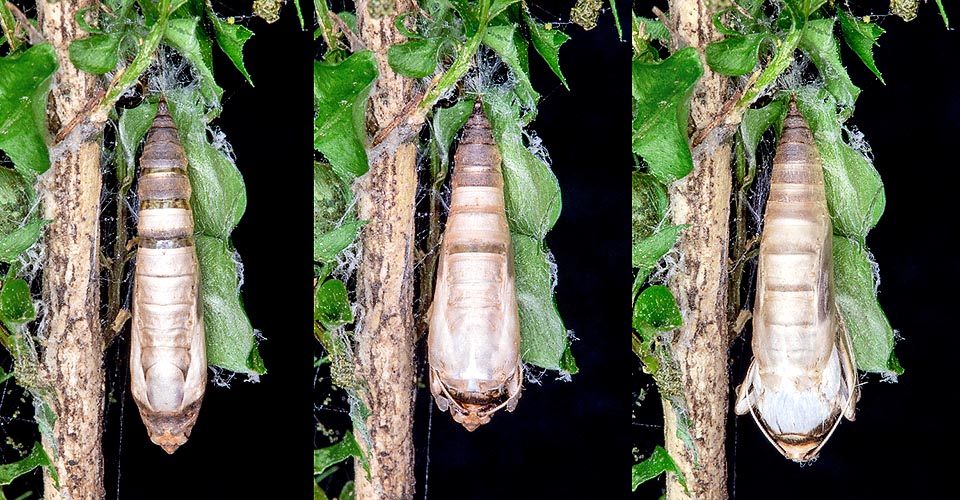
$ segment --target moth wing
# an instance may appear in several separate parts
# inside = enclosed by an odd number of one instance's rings
[[[203,304],[201,294],[201,285],[198,264],[193,286],[196,307],[192,309],[192,316],[190,324],[195,325],[190,350],[190,363],[185,379],[184,388],[185,390],[181,409],[202,398],[205,392],[207,367],[205,343],[205,334],[203,318]]]
[[[759,390],[762,381],[759,374],[758,362],[754,359],[751,363],[744,381],[738,389],[735,410],[736,414],[741,415],[745,414],[751,411],[756,402],[757,397],[755,391]]]
[[[147,385],[145,377],[145,373],[142,364],[142,346],[140,341],[142,335],[139,331],[140,317],[140,312],[134,299],[134,305],[132,309],[131,328],[131,342],[130,353],[131,375],[131,389],[133,397],[140,405],[148,408],[152,411],[155,411],[147,396],[146,389]],[[134,297],[137,297],[139,285],[135,279],[133,293]]]
[[[843,373],[843,383],[841,389],[845,404],[843,414],[849,421],[855,421],[855,416],[856,404],[860,397],[856,364],[852,342],[849,331],[846,327],[842,313],[837,305],[836,313],[838,328],[837,337],[837,343],[838,353]]]

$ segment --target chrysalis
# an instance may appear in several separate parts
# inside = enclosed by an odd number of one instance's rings
[[[139,243],[135,267],[132,314],[131,367],[132,393],[152,441],[170,454],[185,443],[196,420],[206,385],[206,360],[198,262],[194,242],[194,225],[190,203],[191,189],[187,172],[187,159],[165,101],[161,99],[156,116],[147,134],[141,159],[138,191],[140,209],[137,227]]]
[[[434,299],[429,311],[429,331],[428,342],[431,390],[441,411],[449,409],[454,419],[470,431],[490,421],[491,416],[502,408],[513,411],[521,394],[522,368],[519,350],[519,323],[510,233],[505,213],[501,158],[479,101],[466,125],[454,159],[451,205],[441,245]]]
[[[785,457],[798,462],[813,460],[839,423],[841,416],[853,421],[858,393],[855,361],[849,336],[835,303],[833,279],[832,226],[826,200],[821,160],[809,126],[792,99],[774,160],[760,246],[757,291],[753,315],[753,360],[743,383],[738,390],[736,413],[743,414],[750,411],[766,437]]]

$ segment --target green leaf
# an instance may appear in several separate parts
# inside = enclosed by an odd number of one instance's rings
[[[774,100],[764,107],[755,109],[749,108],[745,111],[740,126],[740,130],[747,156],[748,162],[752,165],[756,165],[756,151],[763,134],[772,126],[776,123],[782,123],[784,119],[786,108],[783,102]]]
[[[265,373],[263,367],[250,362],[257,360],[259,356],[251,357],[252,351],[257,351],[257,341],[252,327],[241,302],[239,294],[240,277],[234,252],[229,244],[218,238],[201,234],[196,236],[195,242],[201,273],[204,327],[206,338],[207,361],[209,365],[217,366],[235,372],[251,375]]]
[[[483,98],[485,112],[492,125],[495,140],[500,150],[503,162],[505,201],[511,232],[527,235],[542,241],[545,234],[554,226],[561,210],[561,196],[559,183],[547,164],[528,150],[524,143],[524,136],[520,124],[520,105],[501,90],[491,90]]]
[[[318,262],[329,263],[333,262],[337,255],[354,241],[360,228],[366,224],[366,221],[347,221],[336,228],[314,239],[314,260]]]
[[[840,58],[839,46],[836,38],[833,33],[834,19],[818,19],[808,21],[804,27],[799,46],[810,58],[823,78],[826,88],[845,109],[845,117],[849,116],[861,90],[853,84]]]
[[[448,108],[435,108],[432,123],[433,139],[442,163],[445,167],[449,162],[449,149],[457,133],[464,125],[471,114],[475,103],[475,99],[465,99]]]
[[[39,238],[42,233],[42,227],[50,221],[32,221],[8,234],[4,236],[0,236],[0,262],[11,263],[15,262],[20,253],[32,246]]]
[[[343,217],[351,196],[349,188],[327,163],[314,162],[313,192],[314,232],[315,239],[334,229]]]
[[[360,459],[365,470],[369,473],[369,465],[352,433],[348,431],[342,440],[328,447],[314,450],[314,475],[321,474],[330,467],[351,457],[356,457]]]
[[[21,227],[31,208],[32,202],[35,197],[33,190],[20,174],[12,169],[0,166],[0,241]]]
[[[211,8],[208,7],[207,14],[213,25],[215,37],[220,48],[249,83],[253,86],[252,78],[246,69],[243,60],[243,46],[254,34],[250,29],[238,24],[230,24],[220,19]],[[297,10],[299,14],[299,6]]]
[[[823,163],[826,193],[835,233],[861,241],[869,230],[876,225],[885,208],[885,196],[882,180],[868,158],[851,147],[843,140],[841,125],[842,118],[837,114],[836,105],[832,96],[823,89],[819,91],[797,91],[798,107],[810,125]]]
[[[212,56],[209,39],[199,23],[199,17],[191,17],[189,18],[172,18],[168,20],[164,34],[164,40],[188,60],[200,77],[200,85],[204,98],[211,104],[216,104],[222,95],[222,90],[216,83],[213,73]]]
[[[350,304],[348,293],[344,284],[340,280],[330,279],[326,281],[317,289],[315,301],[315,314],[314,318],[319,321],[329,330],[350,323],[354,320]]]
[[[538,241],[526,235],[512,234],[516,279],[516,290],[519,313],[521,341],[521,350],[523,361],[549,370],[560,370],[562,364],[570,365],[569,360],[564,363],[564,355],[567,354],[568,338],[567,331],[559,315],[553,297],[555,281],[552,269],[552,260],[547,252],[542,250]]]
[[[337,500],[355,500],[355,485],[354,481],[348,481],[342,488]]]
[[[669,201],[665,187],[651,175],[643,172],[634,171],[632,175],[632,240],[634,244],[652,235],[665,216]]]
[[[368,170],[368,161],[364,146],[366,136],[365,125],[366,102],[378,73],[376,61],[371,51],[361,51],[353,54],[339,64],[314,62],[314,94],[317,113],[314,131],[314,147],[324,155],[338,172],[355,176],[363,175]]]
[[[660,446],[656,446],[652,454],[642,462],[634,465],[632,469],[632,490],[635,491],[639,485],[660,475],[666,472],[671,472],[676,474],[678,482],[687,490],[687,486],[684,476],[666,450]]]
[[[865,248],[854,241],[844,237],[835,235],[833,239],[833,250],[836,300],[847,330],[851,336],[857,366],[862,371],[890,374],[891,370],[889,364],[894,350],[894,332],[877,300],[873,266],[870,257]]]
[[[144,101],[141,105],[130,109],[124,109],[120,116],[118,126],[119,133],[118,143],[122,159],[117,166],[117,177],[120,185],[128,187],[132,184],[136,166],[136,154],[140,143],[150,126],[156,114],[158,105],[149,101]]]
[[[666,286],[656,285],[647,288],[640,294],[634,306],[633,319],[633,327],[639,331],[645,324],[659,331],[670,331],[683,325],[682,316],[670,291]]]
[[[688,174],[694,168],[687,135],[688,105],[694,86],[702,74],[699,56],[695,49],[689,47],[678,51],[662,62],[654,64],[633,61],[633,97],[636,115],[633,124],[633,151],[641,156],[649,166],[649,172],[665,185]]]
[[[506,25],[488,26],[483,36],[483,44],[494,50],[511,70],[517,80],[516,94],[522,99],[525,108],[534,109],[539,98],[539,94],[534,90],[529,78],[529,67],[527,42],[513,24]]]
[[[559,50],[562,44],[571,38],[561,31],[554,29],[549,30],[544,26],[535,21],[528,12],[524,12],[524,18],[526,23],[530,30],[531,40],[534,47],[557,77],[559,78],[566,89],[569,90],[569,86],[561,71],[559,64]]]
[[[36,467],[49,467],[53,470],[51,462],[44,450],[40,442],[36,442],[31,452],[25,457],[15,462],[8,464],[0,465],[0,486],[9,485],[15,479],[34,470]]]
[[[874,23],[864,22],[859,19],[853,17],[843,10],[838,8],[837,10],[841,28],[845,41],[850,48],[856,53],[861,60],[877,77],[881,82],[885,84],[883,78],[874,61],[873,50],[873,46],[879,46],[877,39],[886,31]]]
[[[449,2],[459,15],[463,21],[466,37],[471,38],[476,33],[479,28],[480,22],[479,16],[480,2],[473,3],[469,0],[449,0]]]
[[[22,323],[35,318],[36,314],[30,292],[30,286],[25,280],[17,278],[5,281],[0,289],[0,312],[7,321]]]
[[[573,375],[579,373],[579,368],[577,365],[572,353],[571,346],[568,341],[568,344],[561,359],[560,364],[560,370],[568,374]]]
[[[329,500],[327,495],[324,492],[319,486],[319,485],[315,483],[314,486],[314,500]]]
[[[487,18],[491,20],[495,18],[499,15],[511,5],[518,3],[521,0],[492,0],[490,8],[488,12]]]
[[[118,36],[97,34],[74,40],[69,46],[69,57],[71,61],[78,69],[95,74],[103,74],[115,69],[119,61],[119,55],[118,51],[120,39]]]
[[[649,237],[644,239],[633,245],[632,252],[632,266],[639,269],[639,275],[643,277],[642,282],[655,267],[657,262],[674,246],[681,230],[685,229],[689,225],[671,225],[661,229]]]
[[[172,116],[179,130],[179,135],[189,162],[188,171],[192,188],[191,205],[193,209],[196,231],[225,240],[239,221],[246,208],[246,192],[242,176],[233,162],[228,156],[208,142],[203,100],[198,90],[176,89],[167,92],[166,97]]]
[[[705,51],[706,61],[711,68],[718,73],[729,76],[740,76],[753,70],[757,65],[759,57],[759,49],[760,45],[768,35],[763,33],[728,37],[724,40],[708,44]]]
[[[38,174],[45,172],[51,166],[46,141],[46,103],[52,77],[58,66],[54,49],[51,43],[40,43],[22,52],[0,58],[0,147],[12,160],[16,169],[31,185]]]
[[[644,38],[648,40],[652,40],[660,42],[665,45],[669,45],[671,39],[669,30],[660,20],[636,16],[634,13],[634,24],[638,27],[643,27]],[[639,28],[633,33],[639,36]]]
[[[394,45],[388,48],[388,62],[394,71],[402,75],[412,78],[423,78],[429,76],[437,70],[438,53],[440,42],[440,38],[431,38],[429,39],[419,39],[411,40],[401,44]]]

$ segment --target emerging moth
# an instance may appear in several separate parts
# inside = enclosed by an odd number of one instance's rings
[[[513,412],[521,395],[522,369],[520,354],[519,323],[510,232],[505,214],[501,157],[479,100],[465,127],[454,158],[451,205],[441,245],[434,299],[429,311],[428,353],[430,368],[430,387],[441,411],[449,409],[454,419],[470,431],[490,421],[491,416],[502,408]]]
[[[170,454],[185,443],[196,420],[205,389],[207,369],[199,270],[193,235],[194,225],[190,203],[191,189],[187,172],[187,159],[165,101],[161,99],[156,117],[147,133],[140,164],[138,192],[140,207],[137,229],[139,242],[134,275],[131,352],[130,360],[132,393],[152,441]]]
[[[856,368],[851,342],[834,299],[832,244],[832,225],[826,202],[822,164],[809,126],[792,99],[774,160],[760,246],[757,288],[753,317],[753,359],[743,384],[739,387],[735,409],[738,414],[750,412],[767,438],[785,457],[798,462],[813,460],[839,423],[841,416],[853,421],[858,393]]]

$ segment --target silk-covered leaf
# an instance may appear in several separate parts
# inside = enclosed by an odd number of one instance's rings
[[[560,370],[563,364],[569,341],[566,329],[559,315],[553,295],[555,282],[551,256],[544,250],[536,239],[525,235],[512,234],[512,242],[514,254],[516,281],[516,291],[520,323],[521,349],[523,361],[549,370]]]
[[[869,159],[861,152],[853,148],[844,140],[841,125],[842,118],[837,109],[836,102],[830,93],[822,89],[818,91],[799,91],[796,95],[799,108],[811,127],[823,163],[826,195],[833,222],[834,232],[862,242],[868,230],[876,225],[885,208],[885,194],[882,180]]]
[[[515,91],[522,100],[525,108],[534,109],[540,95],[534,90],[530,81],[527,42],[513,24],[503,24],[505,25],[488,26],[484,34],[483,43],[495,51],[511,70],[517,80]]]
[[[853,84],[841,59],[838,41],[834,33],[834,19],[817,19],[808,21],[804,26],[800,41],[799,46],[810,58],[824,80],[825,87],[834,97],[839,105],[843,107],[843,119],[849,117],[860,92],[859,88]]]
[[[48,221],[32,221],[6,235],[0,237],[0,262],[11,263],[15,262],[20,254],[25,250],[31,247],[40,237],[43,227]]]
[[[511,100],[510,95],[503,92],[491,91],[484,95],[484,109],[493,129],[493,134],[503,160],[505,203],[511,232],[528,235],[542,241],[544,235],[555,225],[561,210],[561,195],[558,181],[548,165],[526,148],[523,131],[520,127],[520,106],[515,100]]]
[[[354,320],[346,287],[339,279],[328,279],[317,290],[315,297],[315,314],[314,319],[321,322],[328,330],[345,325]]]
[[[252,376],[265,373],[258,351],[256,336],[242,304],[239,293],[240,276],[238,270],[238,262],[233,250],[227,242],[215,237],[204,235],[197,235],[195,241],[201,272],[203,315],[208,364]]]
[[[318,262],[327,263],[332,263],[339,253],[353,242],[357,235],[359,230],[367,222],[361,221],[347,221],[334,229],[315,238],[314,243],[314,260]]]
[[[674,297],[667,287],[660,285],[655,285],[647,288],[640,293],[634,305],[633,322],[633,327],[638,330],[644,326],[648,326],[660,331],[670,331],[683,325],[682,316],[678,308]]]
[[[30,286],[25,280],[17,278],[4,281],[0,290],[0,311],[5,321],[18,323],[22,323],[35,318],[36,314],[30,292]]]
[[[852,340],[856,363],[860,370],[888,375],[900,374],[891,370],[889,362],[893,357],[895,338],[893,329],[882,310],[877,299],[873,264],[867,251],[857,242],[841,236],[833,236],[833,250],[836,300],[847,330]]]
[[[189,163],[188,172],[192,189],[191,203],[197,232],[226,239],[238,223],[246,208],[246,191],[242,176],[233,161],[223,152],[208,142],[207,126],[204,109],[204,102],[198,90],[177,89],[167,92],[166,98]]]
[[[218,103],[223,91],[216,83],[213,72],[212,51],[209,40],[200,23],[198,17],[168,19],[163,36],[165,41],[187,59],[199,76],[201,90],[208,103],[213,104]]]

